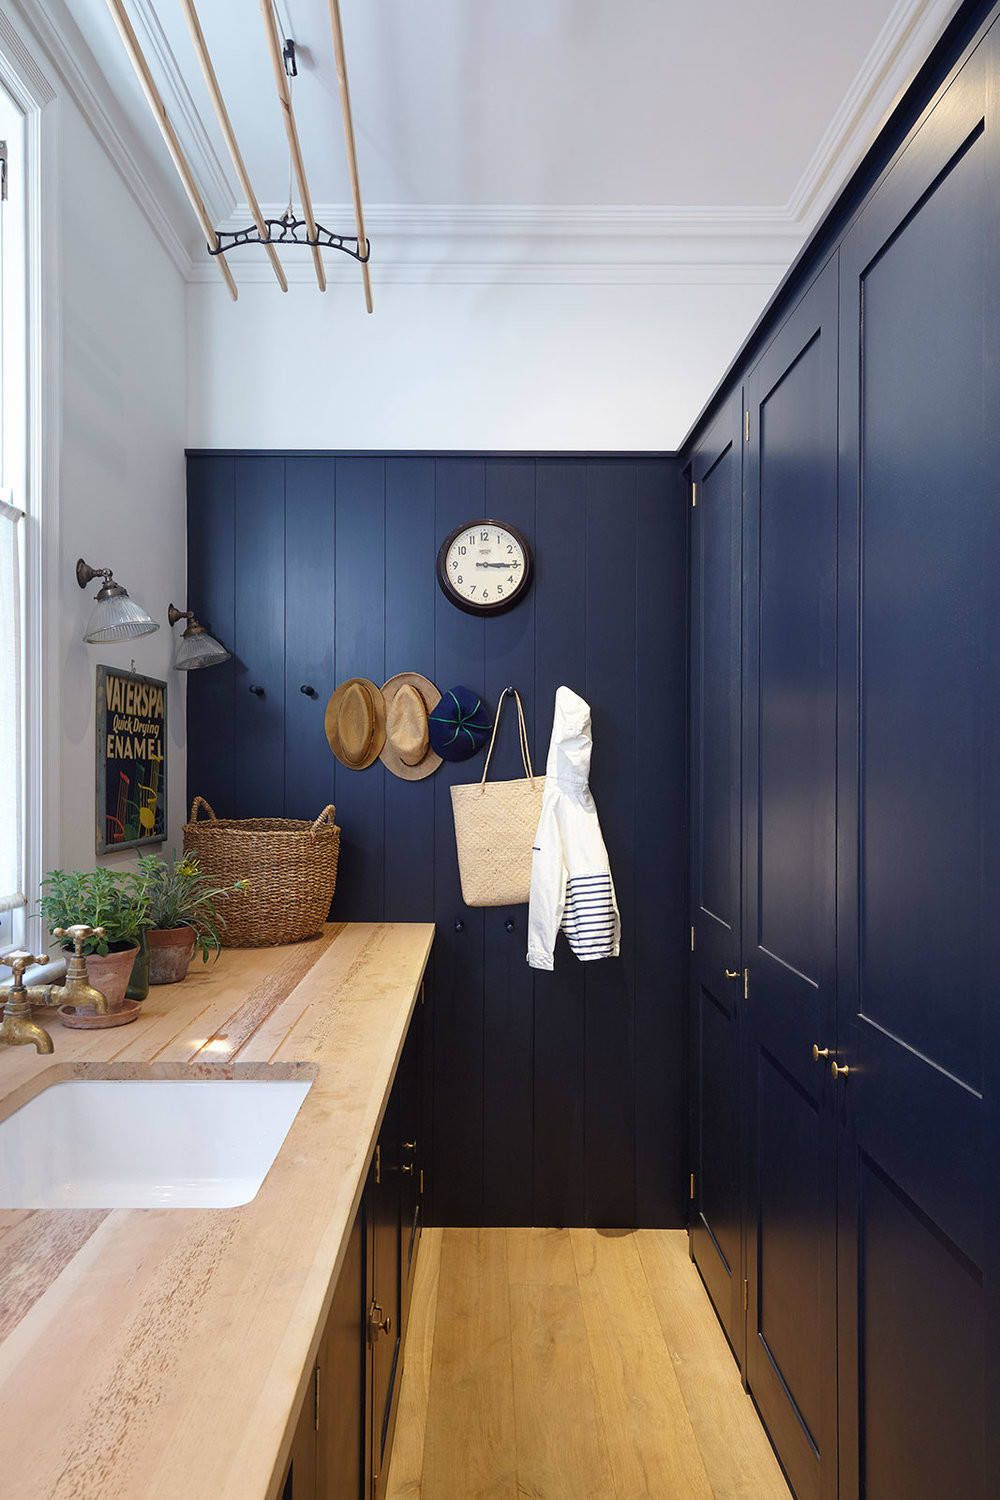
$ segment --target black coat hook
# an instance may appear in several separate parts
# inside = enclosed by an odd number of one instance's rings
[[[299,689],[300,693],[312,699],[317,699],[319,695],[315,688],[309,684],[302,684]]]
[[[256,697],[261,698],[264,696],[264,688],[258,685],[250,685],[249,691]]]

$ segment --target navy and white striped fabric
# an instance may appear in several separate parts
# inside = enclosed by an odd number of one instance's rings
[[[602,874],[580,875],[567,878],[562,928],[575,955],[583,960],[613,956],[616,950],[618,918],[613,895],[610,872]]]

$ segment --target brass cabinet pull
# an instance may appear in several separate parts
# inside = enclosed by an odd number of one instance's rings
[[[402,1141],[402,1149],[411,1152],[415,1152],[417,1148],[417,1143],[414,1139],[413,1141]]]
[[[820,1048],[815,1042],[812,1046],[812,1058],[815,1063],[830,1056],[830,1048]]]
[[[380,1333],[389,1334],[392,1322],[391,1315],[385,1313],[381,1305],[373,1301],[370,1308],[369,1319],[370,1336],[373,1342]]]
[[[848,1075],[850,1071],[849,1065],[838,1065],[834,1059],[831,1066],[831,1072],[834,1079]]]
[[[400,1166],[400,1172],[405,1175],[412,1175],[415,1170],[413,1163],[405,1163]]]
[[[726,979],[738,979],[740,976],[740,970],[732,970],[728,968],[724,968],[724,975]]]

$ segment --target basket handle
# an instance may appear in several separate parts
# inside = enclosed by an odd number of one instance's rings
[[[217,821],[217,816],[211,806],[206,799],[200,796],[196,796],[193,801],[189,820],[191,823],[198,821],[197,813],[201,807],[209,814],[211,820]]]
[[[318,816],[313,823],[310,830],[311,834],[315,834],[324,823],[334,824],[335,820],[336,810],[335,805],[329,803]]]

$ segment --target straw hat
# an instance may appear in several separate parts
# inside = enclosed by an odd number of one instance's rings
[[[402,672],[389,679],[382,688],[386,711],[386,738],[381,758],[387,769],[401,779],[420,780],[432,774],[441,764],[441,758],[429,748],[428,716],[438,703],[442,694],[430,680],[417,672]]]
[[[381,691],[375,683],[363,678],[351,678],[340,684],[329,700],[325,715],[325,729],[331,749],[338,760],[350,769],[362,770],[370,766],[378,757],[385,742],[386,728],[386,706]]]

